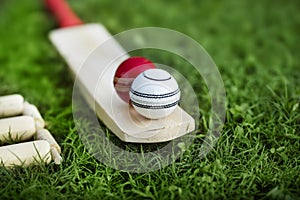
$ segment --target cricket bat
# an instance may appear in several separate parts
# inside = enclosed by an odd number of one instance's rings
[[[188,113],[178,106],[172,114],[165,118],[155,120],[147,119],[141,116],[135,111],[133,107],[124,102],[118,97],[113,84],[114,75],[119,65],[130,56],[126,52],[115,40],[107,45],[105,49],[96,49],[106,41],[112,39],[111,35],[102,24],[85,24],[76,16],[67,3],[63,0],[45,0],[46,5],[56,18],[61,28],[51,31],[49,36],[51,41],[58,51],[60,55],[64,58],[69,67],[71,72],[79,83],[81,93],[89,105],[95,112],[101,121],[120,139],[125,142],[140,143],[155,143],[169,141],[191,132],[195,129],[195,121]]]

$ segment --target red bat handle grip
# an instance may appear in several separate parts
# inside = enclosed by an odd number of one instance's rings
[[[45,4],[55,17],[61,27],[66,27],[79,25],[83,23],[72,10],[68,4],[65,0],[45,0]]]

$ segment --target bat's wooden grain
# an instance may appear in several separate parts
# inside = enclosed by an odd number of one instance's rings
[[[94,109],[98,116],[108,128],[122,140],[126,142],[145,143],[152,143],[168,141],[174,139],[195,130],[195,124],[194,119],[178,106],[173,113],[166,118],[155,120],[149,120],[139,115],[134,109],[119,98],[114,88],[113,83],[114,74],[120,63],[129,57],[129,56],[117,42],[113,38],[105,48],[98,48],[104,41],[108,40],[112,37],[102,25],[98,24],[87,24],[76,26],[52,31],[50,35],[50,39],[69,66],[71,71],[80,87],[83,95],[90,106]]]

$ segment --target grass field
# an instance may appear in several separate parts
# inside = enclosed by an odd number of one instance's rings
[[[186,34],[199,42],[208,52],[218,66],[224,82],[227,98],[227,108],[226,119],[221,136],[213,152],[203,159],[199,159],[198,151],[201,145],[201,139],[195,141],[175,163],[156,171],[139,174],[119,171],[106,166],[92,157],[84,147],[76,131],[72,113],[72,93],[73,81],[62,58],[58,54],[47,38],[48,32],[56,27],[55,22],[45,10],[41,1],[15,0],[0,0],[0,95],[20,93],[29,101],[37,105],[48,124],[48,128],[62,145],[64,162],[59,166],[52,164],[9,170],[0,167],[0,199],[164,199],[300,199],[300,114],[299,110],[300,86],[300,2],[296,0],[282,1],[278,0],[228,1],[215,0],[153,1],[133,1],[126,0],[118,2],[103,0],[69,1],[78,15],[88,22],[101,22],[114,34],[136,27],[153,26],[169,28]],[[207,95],[198,94],[201,116],[198,135],[206,132],[207,128],[209,102],[204,101]],[[197,88],[198,81],[190,75],[187,79]],[[164,60],[171,65],[177,62],[166,55]]]

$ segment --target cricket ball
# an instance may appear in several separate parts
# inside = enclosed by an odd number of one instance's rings
[[[129,92],[133,81],[139,74],[148,69],[152,69],[156,68],[154,64],[150,61],[147,59],[143,57],[131,57],[122,62],[116,71],[114,78],[114,86],[118,95],[119,95],[121,99],[128,103],[130,101]]]
[[[139,74],[133,82],[129,93],[131,102],[136,111],[143,116],[150,119],[157,119],[165,117],[172,113],[178,104],[180,97],[180,90],[178,85],[176,81],[173,76],[166,71],[161,69],[149,69]]]

